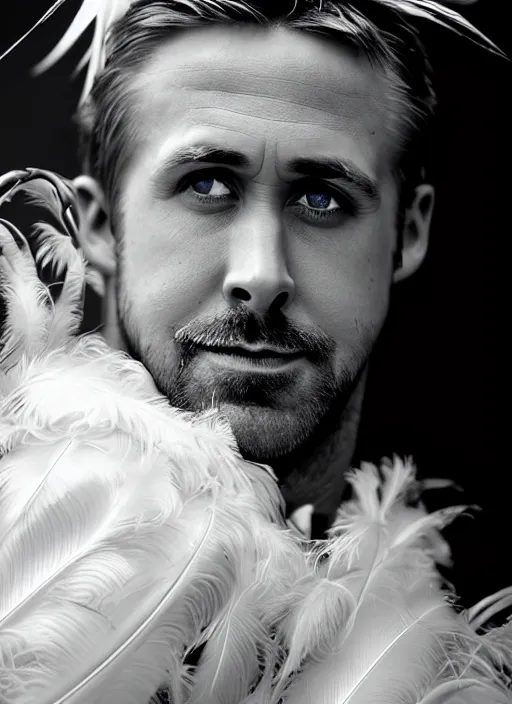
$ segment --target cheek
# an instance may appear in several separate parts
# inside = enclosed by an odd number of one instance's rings
[[[122,279],[124,292],[130,308],[132,318],[136,319],[138,325],[147,328],[157,326],[163,321],[172,324],[193,316],[218,285],[221,259],[221,248],[212,246],[211,239],[202,233],[196,234],[197,227],[186,221],[182,214],[173,218],[169,213],[164,215],[155,208],[149,210],[134,202],[125,215],[124,224]]]
[[[310,249],[308,257],[297,255],[297,277],[307,283],[299,294],[310,318],[324,331],[336,340],[339,347],[346,349],[347,353],[358,348],[363,337],[376,337],[387,314],[392,273],[393,231],[386,232],[376,223],[367,223],[365,228],[356,227]]]

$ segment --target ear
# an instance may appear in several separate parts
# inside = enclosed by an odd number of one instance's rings
[[[78,195],[79,222],[78,243],[85,257],[91,266],[107,279],[113,276],[116,270],[115,240],[110,227],[104,194],[96,180],[86,175],[80,175],[72,181]]]
[[[401,265],[397,267],[393,275],[393,282],[398,282],[411,276],[420,266],[424,261],[428,248],[431,222],[435,197],[434,187],[429,184],[422,184],[415,189],[413,200],[405,213],[402,237]]]

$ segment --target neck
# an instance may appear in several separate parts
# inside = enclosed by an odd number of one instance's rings
[[[355,450],[363,399],[366,386],[367,370],[365,368],[337,424],[326,438],[305,454],[286,475],[280,488],[286,502],[288,515],[304,504],[313,504],[313,516],[322,524],[331,525],[341,501],[344,490],[347,484],[345,476],[352,465],[352,460]]]

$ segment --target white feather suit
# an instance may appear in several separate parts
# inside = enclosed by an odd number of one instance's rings
[[[0,704],[145,704],[163,687],[173,704],[500,704],[511,702],[512,623],[484,632],[480,627],[511,600],[512,590],[505,590],[464,613],[453,606],[454,598],[443,589],[435,564],[447,560],[447,547],[438,531],[465,508],[460,506],[428,515],[422,505],[411,501],[421,488],[412,465],[397,460],[350,473],[354,497],[340,507],[329,541],[304,542],[284,523],[282,499],[271,469],[242,460],[227,423],[213,411],[195,415],[174,409],[157,392],[145,367],[108,347],[99,335],[78,336],[85,280],[95,282],[72,238],[76,227],[73,191],[70,184],[51,173],[27,169],[0,178],[0,197],[5,201],[21,189],[49,208],[55,224],[41,226],[32,246],[11,222],[0,219],[0,289],[5,312],[0,359]],[[40,278],[37,266],[51,264],[64,283],[56,302]],[[185,665],[189,652],[206,643],[197,668]]]

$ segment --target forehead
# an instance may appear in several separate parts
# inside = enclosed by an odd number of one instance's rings
[[[268,159],[284,160],[326,154],[347,158],[375,179],[389,165],[391,149],[387,82],[365,59],[323,38],[288,29],[234,28],[213,26],[182,31],[159,47],[135,80],[138,110],[139,153],[142,159],[155,160],[176,148],[203,141],[243,151],[257,165]]]

